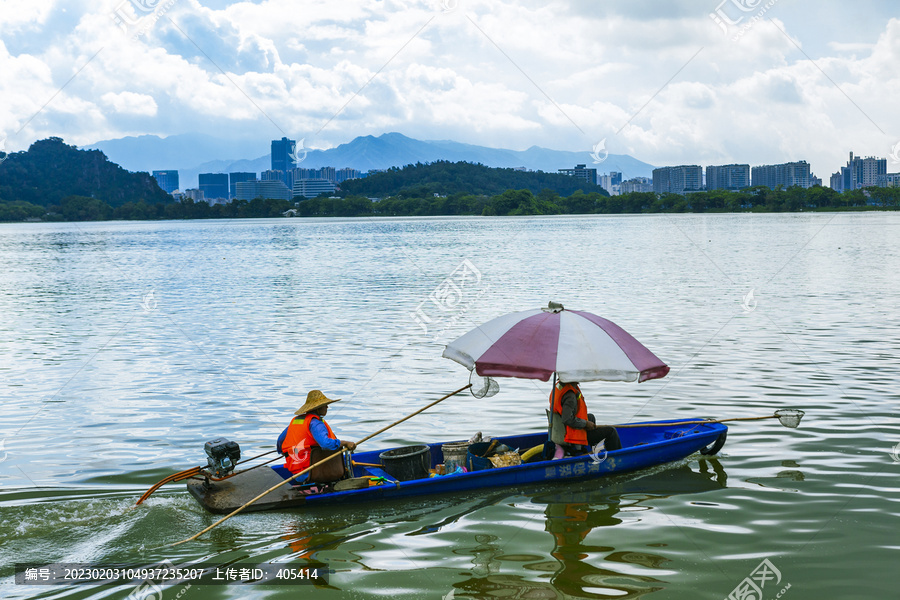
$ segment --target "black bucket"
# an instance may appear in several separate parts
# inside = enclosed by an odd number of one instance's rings
[[[431,459],[430,448],[426,445],[416,445],[390,450],[380,453],[379,457],[385,471],[393,477],[400,481],[405,481],[428,478],[431,465]]]

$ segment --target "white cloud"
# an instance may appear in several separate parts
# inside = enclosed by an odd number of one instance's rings
[[[35,139],[57,134],[78,145],[123,135],[197,132],[243,138],[305,137],[309,146],[326,147],[348,141],[356,136],[394,130],[413,136],[519,148],[535,145],[583,151],[605,137],[611,153],[628,153],[653,164],[780,161],[807,158],[821,177],[836,169],[850,149],[862,154],[882,153],[900,138],[900,118],[893,109],[900,94],[900,21],[866,5],[874,20],[856,17],[848,23],[842,6],[818,6],[814,23],[805,12],[780,1],[737,42],[723,33],[709,17],[716,5],[679,0],[654,5],[653,10],[628,2],[513,2],[509,0],[460,0],[454,11],[442,12],[439,0],[262,1],[233,3],[220,11],[201,6],[197,0],[178,0],[145,36],[132,41],[116,30],[108,7],[79,0],[50,12],[48,3],[0,0],[3,40],[0,44],[0,131],[10,131],[40,113],[10,145],[26,146]]]
[[[101,98],[101,102],[112,109],[121,114],[152,116],[156,115],[158,107],[152,96],[130,92],[123,92],[119,93],[107,92]]]
[[[48,0],[37,2],[30,0],[0,0],[0,32],[6,34],[18,32],[39,30],[40,26],[45,23],[49,15],[55,10],[60,10],[54,0]]]

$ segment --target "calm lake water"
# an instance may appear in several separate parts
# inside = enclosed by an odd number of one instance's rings
[[[0,596],[12,598],[126,598],[135,586],[16,586],[11,575],[13,562],[70,562],[145,566],[161,561],[327,563],[332,571],[328,587],[166,587],[162,598],[552,598],[726,599],[766,558],[779,577],[765,582],[763,599],[895,598],[900,581],[900,386],[897,379],[900,350],[900,213],[770,215],[682,215],[509,218],[258,220],[0,225],[0,440]],[[216,521],[178,484],[165,487],[138,509],[132,505],[146,488],[172,472],[204,463],[203,442],[220,435],[237,441],[248,456],[268,450],[311,388],[342,398],[327,418],[342,439],[358,439],[468,382],[466,369],[441,357],[444,342],[499,314],[546,305],[549,300],[603,315],[625,328],[673,368],[668,378],[638,384],[592,382],[583,386],[591,412],[610,423],[652,418],[763,416],[790,406],[807,411],[799,429],[785,429],[774,420],[731,424],[727,445],[717,457],[692,456],[678,463],[584,483],[526,487],[328,510],[241,514],[191,544],[160,550]],[[548,383],[504,379],[495,398],[456,397],[370,441],[363,449],[469,437],[477,431],[495,435],[542,431]],[[451,288],[463,267],[471,274],[461,287]]]

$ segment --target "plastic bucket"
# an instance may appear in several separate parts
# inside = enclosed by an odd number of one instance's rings
[[[442,445],[442,449],[444,468],[444,473],[451,473],[456,470],[457,466],[465,467],[469,443],[467,442],[456,442]]]
[[[487,451],[491,444],[491,442],[480,442],[469,445],[466,458],[466,466],[469,471],[474,471],[494,468],[491,460],[477,456]]]
[[[429,478],[431,463],[430,448],[426,445],[416,445],[386,451],[379,454],[383,468],[388,474],[400,481]]]

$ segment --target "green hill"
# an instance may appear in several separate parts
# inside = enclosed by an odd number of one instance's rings
[[[392,168],[365,178],[346,181],[341,184],[341,195],[346,196],[421,198],[437,195],[466,194],[492,196],[511,190],[528,190],[536,195],[545,190],[551,190],[560,196],[568,196],[578,190],[588,193],[593,192],[608,196],[604,189],[596,185],[574,177],[555,173],[521,171],[509,168],[492,168],[479,164],[464,162],[437,161],[432,163],[409,165],[402,168]]]
[[[26,152],[10,153],[0,165],[0,202],[8,204],[25,202],[46,208],[62,205],[63,199],[73,196],[96,200],[115,208],[129,202],[144,202],[150,204],[171,202],[171,197],[159,187],[154,179],[147,173],[132,173],[109,161],[101,151],[95,150],[84,151],[65,144],[61,138],[52,137],[47,139],[34,142]]]

